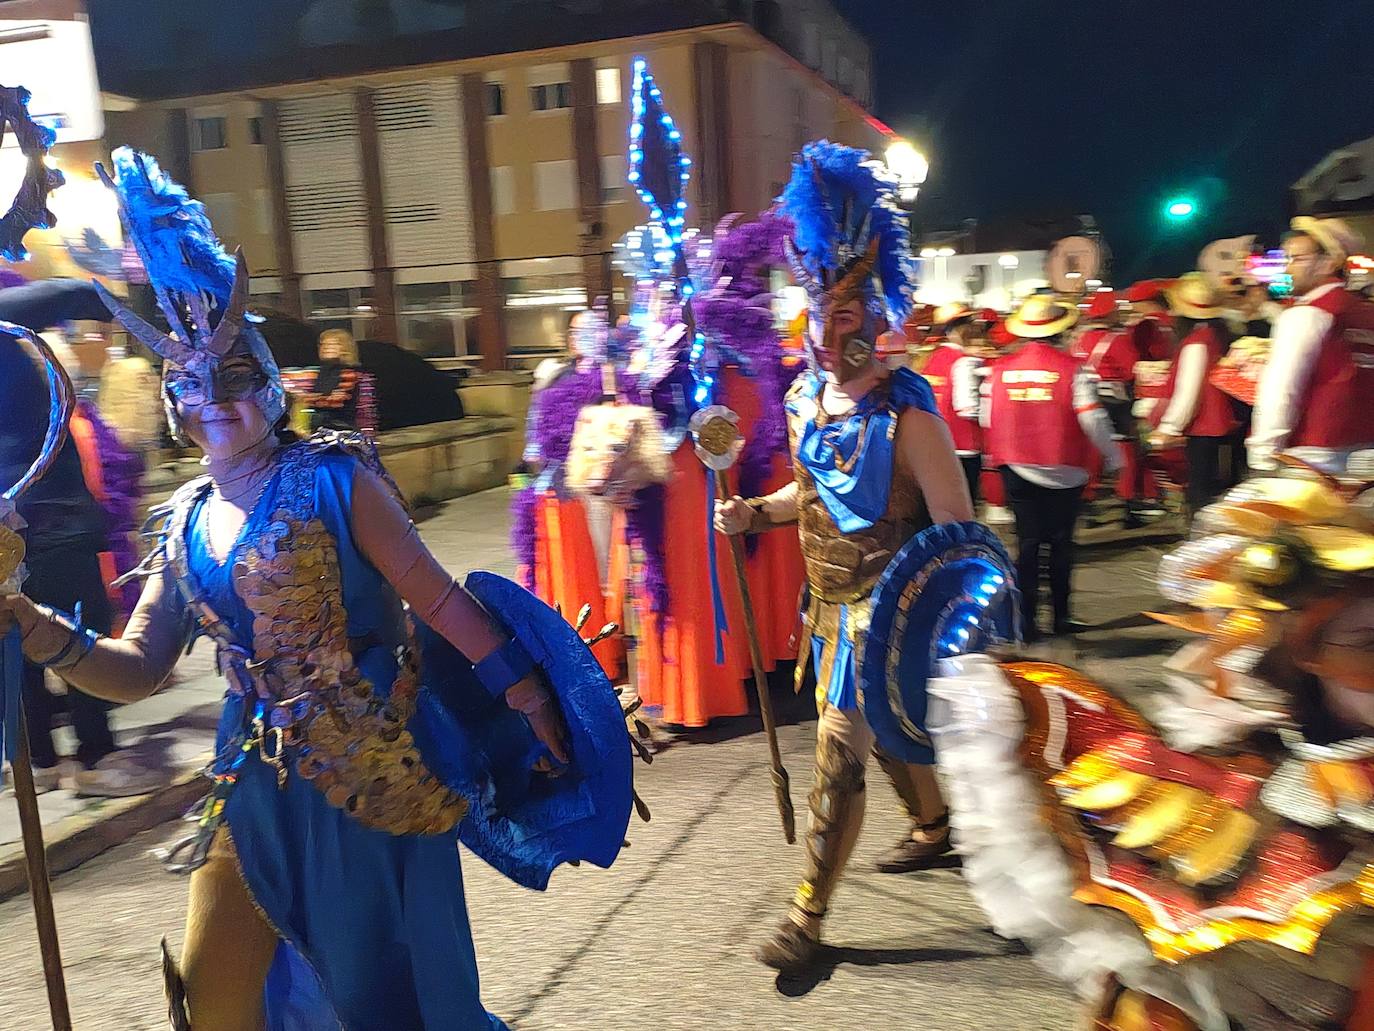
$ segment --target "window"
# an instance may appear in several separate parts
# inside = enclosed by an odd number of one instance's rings
[[[489,81],[484,84],[484,109],[486,117],[491,118],[503,117],[506,113],[505,85],[500,82]]]
[[[627,179],[627,170],[626,159],[621,155],[610,155],[600,158],[601,200],[602,205],[617,203],[626,199]]]
[[[558,82],[539,85],[530,86],[531,109],[536,112],[544,112],[572,108],[572,95],[571,82]]]
[[[818,26],[814,23],[808,23],[804,26],[803,33],[802,54],[804,63],[814,69],[820,65],[820,40]]]
[[[403,346],[427,358],[451,357],[466,353],[466,322],[477,314],[466,292],[469,288],[462,282],[402,284],[398,289],[400,335]]]
[[[201,195],[200,199],[203,204],[218,235],[229,240],[239,240],[237,213],[238,206],[236,195],[231,193],[209,193]]]
[[[253,202],[254,227],[258,235],[269,236],[273,234],[274,215],[270,190],[263,188],[252,190]]]
[[[196,118],[193,123],[192,140],[192,149],[196,151],[207,151],[227,148],[227,141],[226,118],[221,116],[216,117]]]
[[[253,116],[248,119],[248,132],[250,144],[255,145],[263,145],[262,117],[258,116]]]
[[[509,215],[514,213],[516,209],[514,171],[510,165],[490,168],[491,181],[492,211],[493,215]]]
[[[576,177],[574,162],[570,160],[535,162],[535,209],[542,211],[573,209],[576,205],[575,186]]]
[[[601,105],[615,105],[620,103],[622,98],[621,83],[621,70],[617,67],[596,69],[596,82],[597,102]]]

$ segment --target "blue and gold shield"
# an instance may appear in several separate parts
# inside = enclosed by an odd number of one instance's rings
[[[861,706],[881,748],[890,756],[909,763],[933,764],[935,755],[926,729],[927,683],[940,660],[983,650],[996,643],[1019,640],[1019,608],[1013,565],[994,532],[976,521],[935,525],[918,534],[897,553],[875,587],[871,602],[871,624],[864,644],[859,683]]]
[[[459,839],[482,859],[521,885],[543,891],[555,866],[579,861],[608,868],[623,847],[633,801],[632,770],[633,750],[620,702],[607,676],[576,629],[558,613],[520,585],[490,572],[474,572],[465,580],[465,587],[527,650],[544,673],[567,723],[571,763],[553,775],[532,771],[532,764],[545,752],[522,716],[491,696],[477,680],[467,659],[436,632],[420,627],[422,689],[411,728],[426,766],[469,802],[469,812],[459,826]]]

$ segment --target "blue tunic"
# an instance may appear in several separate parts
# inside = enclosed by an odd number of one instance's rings
[[[292,770],[280,789],[276,772],[253,751],[247,753],[225,811],[248,891],[282,940],[265,989],[269,1031],[480,1031],[496,1031],[507,1026],[483,1009],[461,875],[456,828],[433,834],[395,834],[369,827],[327,799],[319,787]],[[314,462],[314,510],[336,542],[349,639],[363,643],[354,658],[359,671],[383,697],[398,677],[397,647],[406,639],[402,610],[394,590],[361,554],[351,535],[349,514],[355,458],[336,452]],[[217,563],[206,545],[205,504],[199,503],[187,523],[187,564],[194,583],[243,647],[253,649],[254,615],[235,590],[233,569],[248,546],[269,531],[283,485],[280,468],[251,514],[227,562]],[[221,757],[232,755],[245,723],[247,699],[229,694],[216,738]]]

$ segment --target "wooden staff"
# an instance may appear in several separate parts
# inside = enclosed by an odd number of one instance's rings
[[[46,858],[42,827],[32,769],[26,721],[21,702],[17,747],[11,767],[24,847],[28,880],[33,904],[51,1017],[54,1031],[73,1031],[54,911],[50,876]]]
[[[753,667],[753,679],[763,725],[769,748],[771,778],[786,841],[790,844],[796,841],[795,812],[790,793],[790,779],[781,756],[763,656],[746,570],[744,542],[740,535],[728,537],[744,619],[746,633]],[[709,413],[696,433],[699,458],[714,457],[708,464],[715,472],[718,499],[725,503],[731,496],[727,481],[729,467],[737,450],[738,428],[726,410],[721,409],[719,414]]]
[[[18,708],[17,739],[13,744],[12,774],[26,860],[26,868],[45,976],[50,1012],[54,1031],[73,1031],[53,906],[50,876],[47,863],[23,706],[22,679],[13,699]],[[67,439],[68,425],[75,403],[75,392],[68,376],[47,342],[26,328],[0,322],[0,334],[25,340],[38,351],[45,363],[51,395],[49,426],[39,455],[19,482],[0,495],[1,507],[12,513],[14,502],[49,471]],[[0,558],[0,583],[11,580],[23,557],[23,540],[7,527],[10,548]],[[17,647],[17,627],[0,656],[0,676],[22,678],[22,645]]]

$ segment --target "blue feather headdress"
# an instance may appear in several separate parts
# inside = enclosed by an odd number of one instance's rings
[[[902,324],[911,310],[916,268],[911,252],[907,214],[897,205],[898,181],[866,151],[824,141],[809,143],[794,162],[792,176],[779,201],[783,213],[794,223],[788,254],[795,275],[816,302],[856,271],[865,270],[869,281],[864,290],[873,314],[884,315],[892,326]]]
[[[153,157],[126,147],[113,152],[113,177],[100,165],[95,166],[103,181],[116,192],[124,228],[140,258],[170,332],[165,334],[125,307],[99,283],[95,284],[111,314],[129,333],[175,367],[186,368],[205,378],[220,361],[234,355],[250,355],[260,366],[267,382],[256,397],[272,423],[285,416],[285,396],[276,362],[255,323],[262,320],[248,311],[249,275],[243,253],[229,254],[218,238],[202,204],[190,197],[185,188],[166,175]],[[167,397],[168,416],[175,435],[179,431],[173,405]]]

